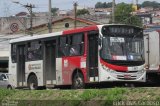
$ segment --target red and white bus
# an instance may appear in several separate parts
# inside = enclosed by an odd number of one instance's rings
[[[52,87],[56,85],[71,85],[75,88],[83,88],[86,83],[119,81],[140,82],[145,82],[146,78],[146,73],[144,70],[144,50],[143,29],[138,27],[126,25],[118,25],[98,25],[80,28],[53,33],[40,35],[22,37],[20,38],[10,40],[10,47],[9,70],[10,75],[9,79],[10,83],[16,87],[27,87],[27,86],[31,89],[36,89],[41,86]]]

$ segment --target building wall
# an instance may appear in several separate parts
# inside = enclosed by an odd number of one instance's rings
[[[74,20],[70,19],[65,19],[61,21],[59,21],[54,23],[52,27],[52,32],[56,32],[64,30],[73,29],[74,27]],[[40,27],[35,29],[33,32],[37,34],[43,34],[48,33],[48,29],[47,25]],[[77,21],[77,28],[80,27],[88,26],[90,25],[79,21]],[[66,23],[69,23],[69,27],[67,29],[65,26]]]
[[[12,32],[10,27],[12,27],[10,26],[14,23],[17,23],[18,25],[18,31],[22,32],[26,31],[24,30],[30,28],[30,18],[28,17],[3,17],[1,18],[0,19],[0,34],[13,34],[17,32]],[[48,22],[48,21],[47,17],[34,17],[33,20],[33,27],[39,25],[43,24]]]
[[[25,29],[31,28],[30,27],[30,18],[28,17],[1,17],[0,20],[0,34],[15,34],[24,33]],[[36,29],[36,34],[37,34],[41,33],[40,34],[46,33],[49,31],[44,31],[48,29],[47,26],[48,21],[48,17],[47,16],[44,16],[40,17],[34,17],[33,20],[33,27],[38,26],[44,24],[46,24],[46,27],[44,28],[40,28]],[[109,23],[110,17],[104,16],[88,15],[84,15],[86,16],[77,16],[80,18],[98,23],[100,23],[104,24]],[[70,20],[63,20],[63,22],[58,22],[59,23],[57,27],[57,25],[54,25],[53,30],[54,31],[60,31],[66,29],[73,28],[73,22],[74,24],[73,19],[68,19]],[[17,23],[19,28],[18,29],[19,32],[18,33],[16,32],[12,32],[10,28],[10,27],[13,23]],[[52,20],[53,22],[60,19],[65,18],[62,16],[54,16]],[[70,22],[70,26],[69,28],[65,28],[64,24],[68,22],[69,24]],[[85,26],[87,25],[83,23],[77,23],[77,26]],[[61,25],[59,24],[61,23]]]

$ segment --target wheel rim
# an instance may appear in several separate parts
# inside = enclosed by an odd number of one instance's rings
[[[13,88],[10,86],[7,88],[10,90]]]
[[[79,76],[77,76],[75,80],[75,88],[83,88],[83,79]]]
[[[30,88],[31,90],[35,90],[36,88],[36,84],[34,83],[30,83]]]
[[[38,86],[37,80],[36,76],[32,76],[29,78],[29,82],[28,85],[29,83],[29,88],[32,90],[36,90]]]

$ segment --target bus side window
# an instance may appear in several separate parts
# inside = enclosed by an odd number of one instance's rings
[[[70,44],[70,56],[73,56],[82,55],[84,51],[84,35],[82,34],[77,34],[70,36],[71,43]]]
[[[41,60],[42,58],[42,51],[41,42],[36,41],[34,42],[28,43],[27,48],[28,46],[27,51],[27,59],[28,61]]]
[[[16,63],[17,61],[17,46],[14,44],[12,44],[11,47],[11,53],[12,63]]]
[[[66,37],[60,37],[59,42],[59,49],[58,47],[59,51],[58,49],[58,55],[59,57],[64,56],[68,56],[69,52],[69,51],[68,47],[69,49],[68,41],[68,37],[64,36]]]

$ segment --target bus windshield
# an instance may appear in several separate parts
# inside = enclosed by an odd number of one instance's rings
[[[143,46],[143,38],[141,37],[134,37],[136,38],[130,37],[126,37],[128,36],[122,37],[123,36],[117,37],[109,36],[105,36],[104,38],[103,36],[102,43],[101,56],[101,58],[107,60],[105,59],[110,60],[115,60],[132,61],[143,61],[144,59],[144,55],[143,51],[144,53]]]

